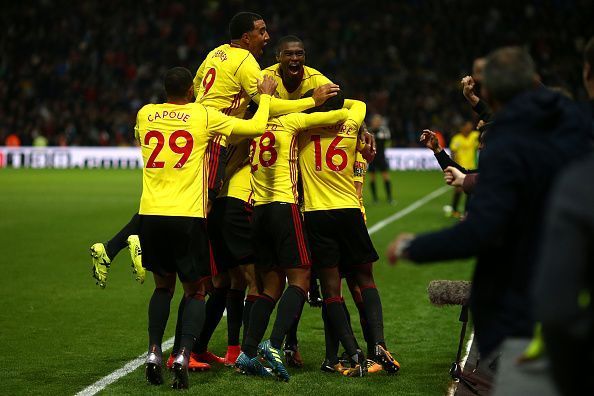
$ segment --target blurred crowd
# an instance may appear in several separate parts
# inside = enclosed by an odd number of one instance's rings
[[[86,1],[41,0],[36,2],[8,3],[2,7],[0,45],[0,145],[9,137],[23,145],[133,145],[134,114],[141,105],[162,100],[161,75],[167,69],[178,64],[195,71],[208,50],[228,40],[227,25],[229,16],[240,10],[252,10],[265,17],[272,40],[262,61],[263,68],[275,62],[273,46],[281,36],[291,33],[301,37],[306,45],[307,63],[340,84],[348,96],[366,100],[371,111],[387,116],[393,146],[416,146],[420,129],[438,127],[451,137],[473,115],[461,96],[460,77],[471,73],[472,60],[502,45],[521,45],[528,49],[545,84],[565,87],[577,99],[585,98],[579,75],[585,41],[593,32],[594,8],[589,0],[502,2],[480,5],[471,1],[378,1],[270,2],[261,0],[241,1]]]

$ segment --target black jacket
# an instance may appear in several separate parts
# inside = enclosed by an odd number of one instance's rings
[[[425,262],[477,256],[470,301],[479,349],[484,356],[492,351],[508,336],[531,337],[533,325],[529,286],[532,278],[542,223],[543,206],[555,174],[570,162],[585,155],[591,148],[589,143],[590,121],[572,101],[543,87],[515,96],[494,118],[479,159],[480,178],[468,207],[467,218],[451,228],[419,236],[412,241],[406,252],[413,261]]]

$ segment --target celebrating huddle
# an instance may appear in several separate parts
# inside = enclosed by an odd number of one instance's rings
[[[381,300],[373,279],[372,265],[378,258],[366,228],[356,175],[361,175],[361,162],[373,160],[374,143],[362,124],[367,110],[363,102],[344,98],[338,86],[316,70],[306,66],[304,45],[295,35],[281,38],[277,55],[278,63],[262,71],[257,61],[269,39],[263,18],[256,14],[244,12],[233,16],[229,26],[231,41],[210,51],[193,78],[189,70],[179,67],[168,70],[163,78],[168,103],[146,105],[139,110],[134,133],[141,146],[144,165],[141,207],[128,224],[106,244],[98,243],[91,247],[95,279],[104,288],[109,266],[116,254],[128,244],[132,256],[134,273],[139,281],[144,281],[145,268],[153,273],[156,287],[149,304],[149,345],[145,376],[150,384],[163,384],[161,345],[178,276],[185,292],[179,306],[174,348],[165,365],[173,371],[173,389],[189,388],[188,370],[207,370],[211,363],[224,363],[244,374],[290,380],[286,365],[302,365],[297,345],[297,327],[305,301],[317,293],[316,278],[320,283],[323,299],[322,313],[326,343],[326,354],[322,370],[354,377],[381,370],[394,375],[400,367],[385,345]],[[341,278],[346,278],[361,315],[367,350],[366,357],[355,339],[341,291]],[[222,359],[208,351],[208,343],[226,308],[228,325],[228,350]],[[276,305],[277,312],[269,339],[263,338]],[[343,345],[345,360],[338,360],[339,343]]]

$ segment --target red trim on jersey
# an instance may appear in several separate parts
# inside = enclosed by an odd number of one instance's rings
[[[297,140],[295,136],[293,136],[291,141],[290,148],[289,162],[290,164],[290,175],[292,186],[292,190],[295,202],[295,203],[299,202],[298,199],[298,192],[297,185],[298,181],[297,160]]]
[[[207,205],[208,198],[208,194],[207,189],[204,188],[205,182],[206,181],[208,181],[208,169],[207,171],[208,161],[207,155],[203,156],[202,177],[203,177],[202,182],[203,189],[202,193],[203,209],[204,218],[208,217],[207,216],[208,204]]]
[[[302,266],[309,266],[311,265],[309,257],[307,250],[305,241],[302,227],[300,214],[296,204],[291,204],[292,214],[295,231],[296,237],[298,244],[300,258]]]
[[[215,186],[217,172],[219,164],[220,150],[221,147],[217,140],[221,141],[220,140],[220,135],[217,135],[213,141],[209,145],[211,149],[209,166],[208,179],[208,188],[214,188]]]

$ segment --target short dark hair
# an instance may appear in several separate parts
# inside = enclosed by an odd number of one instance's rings
[[[193,83],[193,78],[191,72],[187,69],[183,67],[175,67],[166,71],[164,77],[164,86],[167,97],[177,98],[181,98],[185,97],[189,89]]]
[[[504,103],[508,101],[518,94],[532,88],[534,84],[536,74],[534,62],[531,57],[526,51],[519,47],[504,47],[494,51],[487,57],[487,61],[483,73],[483,83],[489,94],[493,99]]]
[[[252,31],[254,28],[254,22],[258,20],[264,20],[261,16],[255,13],[249,12],[240,12],[233,16],[230,22],[229,27],[229,31],[231,40],[240,39],[243,35],[245,33]]]
[[[587,62],[590,66],[594,68],[594,35],[588,42],[585,47],[584,50],[584,61]]]
[[[281,37],[277,45],[277,53],[280,53],[281,49],[282,46],[287,43],[293,43],[295,42],[301,44],[301,46],[304,46],[303,42],[301,39],[294,35],[288,35]]]
[[[344,107],[344,103],[345,97],[342,91],[338,91],[336,95],[326,100],[326,102],[319,106],[316,106],[303,112],[307,113],[318,112],[323,112],[341,109]],[[311,97],[313,94],[314,89],[310,89],[310,90],[303,94],[302,98]]]

